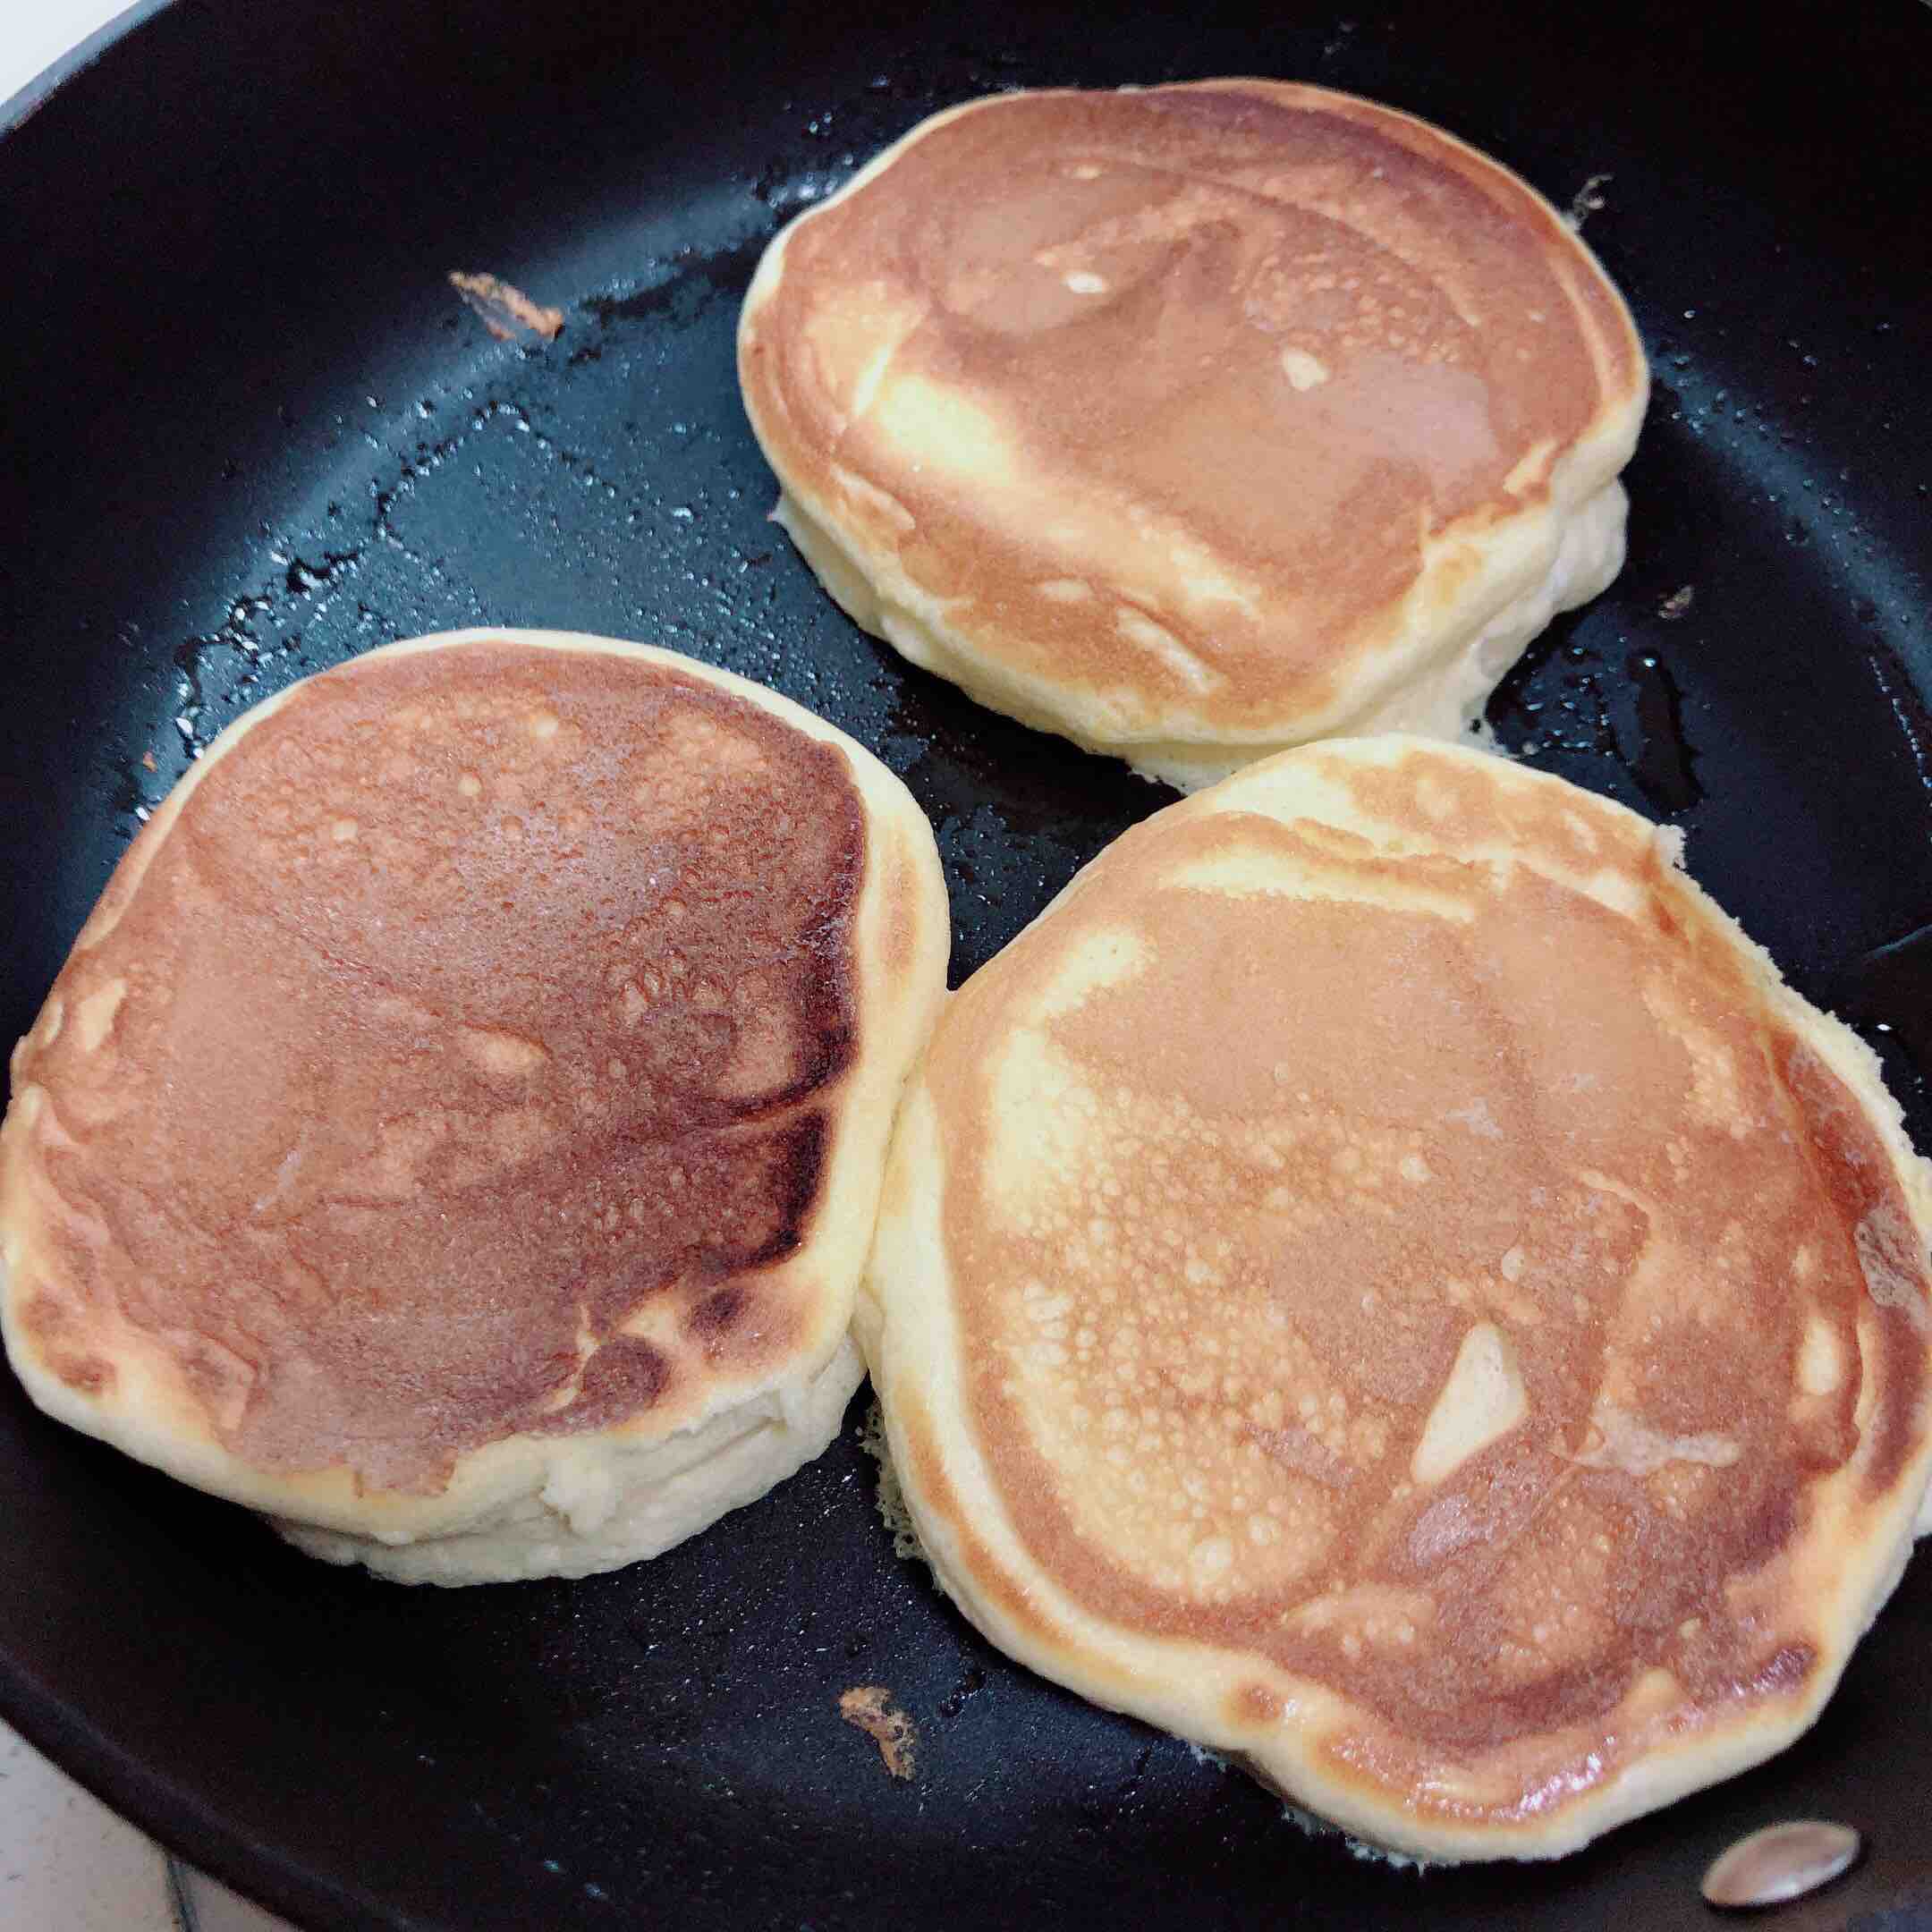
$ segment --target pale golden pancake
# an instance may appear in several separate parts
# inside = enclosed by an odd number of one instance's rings
[[[1396,735],[1307,748],[1263,763],[1129,832],[949,1003],[902,1108],[858,1320],[907,1505],[942,1584],[995,1643],[1083,1695],[1241,1758],[1268,1784],[1374,1843],[1428,1860],[1548,1856],[1780,1750],[1810,1724],[1902,1568],[1932,1456],[1928,1250],[1932,1186],[1864,1046],[1783,985],[1769,962],[1678,868],[1674,839],[1614,804],[1479,752]]]
[[[1555,613],[1594,597],[1622,566],[1626,503],[1617,476],[1634,449],[1648,377],[1629,312],[1588,249],[1546,203],[1513,174],[1437,128],[1368,101],[1298,84],[1231,79],[1140,90],[1001,94],[931,117],[773,242],[746,299],[739,344],[747,413],[784,489],[778,514],[832,594],[860,624],[993,708],[1190,788],[1294,742],[1388,728],[1462,733],[1506,667]]]
[[[225,732],[131,844],[13,1063],[13,1099],[0,1134],[0,1310],[12,1363],[44,1410],[185,1480],[269,1513],[304,1548],[415,1581],[582,1573],[651,1554],[759,1495],[826,1445],[862,1371],[846,1332],[897,1097],[942,994],[949,920],[932,833],[901,783],[845,735],[769,691],[667,652],[542,631],[477,631],[396,645],[293,686]]]

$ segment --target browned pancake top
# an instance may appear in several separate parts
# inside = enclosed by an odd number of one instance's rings
[[[866,856],[861,803],[843,756],[741,698],[650,661],[488,641],[369,660],[310,682],[210,769],[157,849],[141,835],[79,946],[13,1066],[15,1090],[45,1089],[20,1156],[46,1233],[45,1277],[14,1286],[21,1326],[72,1385],[99,1389],[115,1375],[106,1336],[125,1325],[182,1365],[212,1434],[236,1456],[269,1471],[347,1466],[367,1485],[434,1490],[462,1453],[517,1431],[565,1432],[691,1411],[711,1375],[750,1376],[782,1361],[808,1316],[769,1272],[809,1231],[831,1129],[830,1091],[852,1056],[855,1020],[851,922]]]
[[[1428,1805],[1443,1768],[1481,1772],[1487,1818],[1522,1819],[1610,1776],[1637,1750],[1756,1699],[1801,1688],[1818,1657],[1821,1554],[1792,1569],[1816,1482],[1860,1458],[1853,1513],[1895,1510],[1927,1394],[1927,1271],[1888,1153],[1854,1096],[1784,1020],[1631,818],[1555,787],[1504,797],[1465,761],[1411,758],[1383,770],[1332,762],[1328,773],[1402,842],[1540,850],[1625,896],[1631,916],[1534,870],[1397,852],[1312,820],[1167,814],[1111,848],[1063,903],[957,995],[928,1062],[945,1158],[944,1218],[972,1431],[1026,1551],[1087,1611],[1140,1632],[1209,1640],[1335,1690],[1356,1716],[1324,1749],[1345,1774]],[[1522,1401],[1487,1440],[1431,1445],[1428,1428],[1453,1384],[1476,1396],[1513,1377]],[[1287,861],[1316,882],[1306,899],[1209,885]],[[1281,1716],[1275,1692],[1255,1688],[1246,1720]]]
[[[791,230],[775,292],[749,307],[741,364],[749,403],[776,466],[822,517],[891,555],[975,646],[1022,668],[1106,692],[1125,687],[1232,724],[1328,702],[1352,659],[1389,635],[1395,605],[1419,575],[1424,538],[1546,502],[1550,462],[1642,389],[1642,360],[1623,305],[1579,242],[1516,178],[1423,124],[1352,97],[1273,82],[1229,81],[1121,92],[1045,92],[1003,97],[922,131],[868,181]]]

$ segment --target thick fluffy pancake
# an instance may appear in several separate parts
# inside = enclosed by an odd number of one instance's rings
[[[784,488],[779,515],[829,589],[859,623],[990,706],[1191,788],[1281,747],[1344,732],[1406,729],[1456,735],[1552,613],[1594,597],[1622,565],[1625,500],[1616,477],[1633,450],[1648,377],[1628,311],[1586,247],[1522,181],[1436,128],[1368,102],[1309,87],[1246,79],[1117,92],[1020,92],[968,104],[927,121],[771,244],[747,298],[740,335],[741,380],[750,420]]]
[[[1243,1758],[1265,1781],[1368,1839],[1426,1859],[1549,1855],[1774,1752],[1809,1725],[1902,1568],[1928,1465],[1930,1184],[1862,1044],[1784,987],[1767,958],[1677,869],[1671,836],[1593,795],[1479,752],[1393,735],[1302,749],[1258,766],[1130,831],[948,1004],[902,1110],[858,1319],[907,1503],[944,1586],[1003,1648],[1090,1698]]]
[[[429,639],[375,652],[274,698],[225,733],[132,843],[13,1063],[13,1098],[0,1138],[0,1309],[12,1361],[41,1407],[191,1482],[269,1513],[317,1553],[434,1581],[588,1572],[650,1554],[757,1495],[825,1446],[861,1372],[846,1334],[896,1098],[943,991],[947,906],[930,828],[900,783],[845,735],[760,687],[668,653],[595,639],[503,631]]]

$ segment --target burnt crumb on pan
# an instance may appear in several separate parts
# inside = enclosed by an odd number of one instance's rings
[[[1694,585],[1686,583],[1662,599],[1657,606],[1657,615],[1665,622],[1673,622],[1682,619],[1691,609],[1695,596]]]
[[[447,279],[470,308],[479,316],[491,335],[501,340],[514,340],[523,334],[533,334],[553,341],[561,331],[564,318],[563,309],[537,304],[515,286],[494,275],[451,271]]]
[[[1589,214],[1602,209],[1607,205],[1601,188],[1614,177],[1609,173],[1598,173],[1589,176],[1572,198],[1563,217],[1565,224],[1572,232],[1580,232]]]
[[[894,1705],[890,1690],[879,1684],[851,1687],[839,1696],[838,1709],[844,1721],[869,1735],[877,1745],[887,1773],[895,1779],[910,1780],[913,1775],[918,1744],[918,1730],[911,1717]]]

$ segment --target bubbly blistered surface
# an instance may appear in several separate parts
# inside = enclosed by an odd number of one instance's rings
[[[218,759],[157,844],[157,825],[132,848],[13,1067],[24,1123],[15,1176],[38,1231],[12,1292],[18,1328],[70,1386],[103,1394],[129,1335],[180,1368],[206,1430],[237,1458],[270,1472],[347,1466],[368,1486],[434,1490],[463,1453],[510,1434],[599,1430],[700,1408],[707,1382],[781,1365],[811,1316],[772,1270],[809,1235],[835,1115],[829,1099],[854,1046],[851,919],[866,864],[862,807],[843,755],[737,696],[651,660],[487,641],[369,660],[310,682]]]
[[[1632,1753],[1758,1697],[1791,1694],[1818,1662],[1827,1579],[1789,1557],[1810,1530],[1811,1486],[1860,1455],[1860,1504],[1889,1510],[1927,1399],[1927,1270],[1889,1155],[1855,1097],[1777,1012],[1740,945],[1695,905],[1640,822],[1562,785],[1517,780],[1487,759],[1415,751],[1384,763],[1299,753],[1371,837],[1315,818],[1181,809],[1129,834],[1031,930],[957,995],[928,1062],[944,1153],[944,1220],[971,1434],[1025,1551],[1085,1611],[1140,1634],[1203,1640],[1334,1691],[1355,1714],[1323,1746],[1351,1778],[1425,1805],[1452,1767],[1469,1818],[1523,1818],[1615,1773]],[[1241,1707],[1250,1723],[1283,1716],[1265,1681]],[[928,1441],[928,1494],[952,1495]]]
[[[1124,730],[1164,706],[1234,728],[1329,705],[1361,650],[1387,642],[1430,540],[1464,520],[1493,521],[1547,502],[1552,466],[1581,436],[1641,400],[1642,360],[1621,304],[1575,238],[1513,177],[1418,122],[1320,89],[1240,81],[1116,92],[1015,94],[933,123],[855,189],[790,230],[775,287],[754,287],[740,353],[747,401],[786,486],[865,559],[889,555],[959,638],[1014,667],[1097,693]]]

